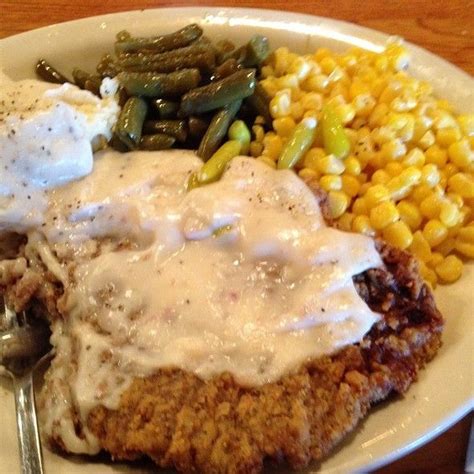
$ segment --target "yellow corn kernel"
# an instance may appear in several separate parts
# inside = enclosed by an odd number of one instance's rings
[[[342,160],[331,154],[325,156],[318,159],[318,168],[321,173],[328,174],[334,174],[339,175],[344,172],[344,164]]]
[[[415,116],[414,131],[412,140],[416,143],[420,141],[425,134],[429,131],[432,124],[432,119],[426,116],[422,115],[421,116],[417,115],[419,116]],[[434,140],[434,134],[433,137]],[[430,144],[429,146],[433,143]]]
[[[255,137],[255,141],[259,142],[263,142],[263,139],[265,135],[265,132],[262,126],[260,125],[255,125],[252,127],[252,131]]]
[[[273,128],[279,136],[284,137],[288,137],[292,132],[296,124],[293,118],[289,116],[285,117],[278,118],[273,120]]]
[[[318,163],[320,159],[326,156],[325,151],[321,148],[315,147],[317,148],[311,148],[305,155],[303,161],[303,166],[306,167],[310,168],[316,171],[319,171],[319,168]]]
[[[361,185],[359,181],[356,177],[347,174],[345,174],[341,176],[342,181],[342,189],[347,195],[351,197],[355,197],[358,193],[360,189]]]
[[[468,243],[470,243],[474,244],[474,224],[471,224],[459,230],[457,237],[458,239]]]
[[[413,240],[409,247],[410,252],[412,253],[422,261],[427,263],[431,258],[431,250],[430,246],[428,242],[421,231],[416,231],[413,235]]]
[[[390,82],[387,86],[382,92],[379,98],[379,103],[383,103],[390,104],[398,95],[402,87],[401,83],[395,80]]]
[[[291,105],[291,93],[290,89],[282,89],[284,90],[279,90],[271,100],[270,103],[270,112],[273,118],[278,118],[290,115]]]
[[[420,183],[422,175],[422,172],[417,168],[413,166],[410,166],[402,171],[399,176],[402,181],[406,184],[412,186],[414,186]]]
[[[311,168],[306,168],[306,167],[301,169],[298,173],[299,176],[304,180],[315,179],[319,179],[319,173]]]
[[[430,163],[434,164],[440,168],[444,167],[446,165],[448,157],[446,150],[442,149],[437,145],[431,145],[425,152],[425,159],[426,163]]]
[[[381,169],[379,169],[374,172],[371,178],[371,182],[374,184],[385,184],[389,181],[391,177],[390,176],[385,170]]]
[[[365,94],[360,94],[355,97],[352,101],[352,106],[354,107],[355,113],[358,117],[367,117],[372,111],[377,103],[374,97],[369,93],[363,93]]]
[[[267,78],[273,76],[274,76],[275,72],[272,66],[270,65],[266,65],[261,67],[261,74],[263,78]]]
[[[443,169],[443,171],[448,179],[459,171],[459,169],[454,164],[450,163],[448,163]]]
[[[389,192],[385,186],[381,184],[377,184],[375,185],[371,185],[367,190],[364,196],[365,201],[369,210],[375,207],[383,202],[388,201],[390,198]]]
[[[354,119],[356,111],[355,111],[354,107],[350,104],[341,104],[337,106],[336,105],[335,110],[339,117],[343,125],[345,125],[349,123]]]
[[[357,215],[367,215],[369,211],[367,204],[367,202],[365,198],[357,198],[354,202],[352,206],[352,212]]]
[[[286,89],[284,88],[293,89],[297,89],[299,85],[298,77],[294,74],[287,74],[275,79],[276,86],[280,89]]]
[[[403,170],[403,166],[398,162],[390,162],[385,166],[385,170],[391,177],[395,177],[400,175]]]
[[[381,126],[389,111],[388,105],[384,103],[380,103],[375,106],[370,115],[369,120],[369,126],[372,128],[379,127]]]
[[[447,283],[451,283],[456,281],[461,277],[463,269],[463,264],[461,260],[457,257],[453,255],[449,255],[439,263],[435,266],[435,270],[440,279]]]
[[[328,56],[322,58],[319,62],[319,64],[322,70],[325,74],[329,74],[337,67],[337,63],[336,62],[332,57]]]
[[[250,152],[251,156],[256,157],[260,156],[263,150],[263,144],[259,142],[255,141],[252,141],[250,144]]]
[[[303,82],[302,86],[304,90],[318,92],[325,92],[329,84],[329,80],[327,75],[321,74],[312,74]]]
[[[347,212],[346,211],[339,219],[337,223],[339,229],[349,232],[352,228],[352,223],[355,217],[355,215],[351,213]]]
[[[424,133],[418,141],[418,144],[421,149],[426,150],[430,147],[435,143],[435,137],[432,131],[429,130],[425,133]]]
[[[385,125],[372,129],[371,135],[373,142],[380,146],[384,144],[392,141],[397,138],[395,131],[389,127]]]
[[[273,134],[267,133],[263,140],[263,155],[275,161],[277,160],[279,156],[283,146],[283,142],[280,136]]]
[[[431,188],[435,186],[439,183],[440,179],[440,174],[438,168],[435,164],[431,163],[424,165],[421,171],[421,183],[425,184]]]
[[[458,122],[461,128],[464,135],[468,137],[474,136],[474,114],[469,114],[471,115],[461,115],[457,117]]]
[[[415,187],[412,192],[411,194],[411,198],[415,203],[419,205],[426,197],[430,195],[432,191],[431,191],[430,187],[425,184],[421,184],[421,185]]]
[[[304,109],[307,110],[312,110],[319,111],[322,109],[323,101],[323,97],[320,93],[312,92],[307,92],[301,99],[301,103]]]
[[[448,231],[445,225],[436,219],[430,219],[425,225],[422,232],[424,237],[431,247],[435,247],[445,240],[448,235]]]
[[[364,82],[359,79],[354,79],[351,84],[349,90],[349,94],[351,99],[355,99],[358,96],[371,93],[370,92],[370,87]],[[388,106],[387,109],[388,111]]]
[[[383,229],[392,223],[399,219],[399,214],[397,209],[395,205],[391,202],[385,201],[371,209],[369,214],[370,222],[373,228],[377,230]]]
[[[464,198],[474,198],[474,177],[472,174],[462,173],[457,173],[449,178],[448,183],[448,189],[450,192],[454,192],[458,194]]]
[[[463,255],[469,258],[474,258],[474,244],[457,240],[456,239],[455,247],[456,251]]]
[[[403,249],[405,249],[410,246],[413,240],[413,236],[410,228],[402,221],[398,221],[388,225],[383,231],[383,237],[385,241],[394,246]]]
[[[435,247],[436,252],[440,253],[441,255],[446,256],[452,252],[455,248],[456,242],[454,238],[447,237],[442,243]]]
[[[445,148],[449,147],[452,143],[459,141],[461,138],[461,133],[458,127],[451,128],[443,128],[438,130],[436,134],[436,143]]]
[[[402,161],[402,165],[407,167],[410,166],[414,166],[421,167],[424,165],[425,161],[425,156],[423,152],[423,151],[418,148],[414,148],[408,152],[406,156]]]
[[[465,168],[474,162],[474,152],[471,150],[470,145],[467,139],[465,139],[453,143],[449,146],[448,151],[448,155],[452,163],[457,166],[461,168]]]
[[[342,181],[340,176],[334,175],[325,175],[321,177],[319,182],[321,187],[326,191],[332,191],[330,190],[339,191],[342,189]]]
[[[292,102],[290,106],[290,114],[293,118],[295,121],[299,121],[303,118],[304,110],[300,102]]]
[[[453,128],[457,125],[456,121],[452,115],[448,112],[444,110],[440,109],[434,109],[431,113],[433,120],[433,129],[438,130],[444,128]]]
[[[278,88],[274,79],[272,78],[265,78],[267,79],[263,79],[260,83],[267,94],[272,98],[275,96],[278,91]]]
[[[457,206],[453,203],[446,200],[441,203],[439,215],[440,220],[446,227],[450,228],[455,226],[459,221],[461,217],[460,211]]]
[[[372,185],[372,183],[370,182],[363,183],[362,180],[358,179],[361,184],[361,186],[358,193],[360,197],[361,196],[364,196],[367,191]]]
[[[446,195],[449,200],[455,204],[458,208],[462,208],[464,204],[463,198],[459,195],[455,193],[449,193]]]
[[[437,283],[437,275],[435,271],[428,268],[426,264],[422,261],[421,263],[420,261],[420,273],[424,280],[429,283],[432,287],[433,288],[435,288]]]
[[[410,194],[413,187],[408,181],[403,179],[401,175],[391,178],[390,181],[385,185],[391,197],[394,201],[398,201],[405,198]]]
[[[340,191],[329,191],[328,196],[328,201],[330,212],[332,218],[337,218],[341,216],[345,212],[349,205],[350,201],[349,197],[344,193]]]
[[[353,156],[348,156],[350,157],[346,158],[344,162],[346,174],[347,173],[351,175],[356,176],[360,175],[361,171],[361,165],[358,159]]]
[[[364,215],[357,215],[352,222],[352,230],[355,232],[363,234],[370,236],[374,236],[375,235],[375,231],[371,225],[368,216]]]
[[[440,213],[441,208],[442,200],[438,194],[434,193],[430,193],[426,198],[422,200],[419,206],[420,211],[423,216],[429,219],[434,219],[438,217]]]
[[[436,252],[432,252],[431,258],[429,262],[428,261],[429,266],[434,267],[443,261],[444,259],[443,255],[439,252],[435,251]]]
[[[361,173],[358,177],[358,178],[362,185],[368,182],[368,177],[367,173]]]
[[[418,208],[412,203],[405,200],[401,200],[397,205],[397,209],[400,215],[401,220],[407,224],[410,228],[413,231],[417,230],[420,226],[422,221],[422,216]]]
[[[397,160],[406,154],[407,149],[403,142],[399,139],[395,139],[383,144],[381,150],[381,154],[384,160],[388,161],[393,160]]]
[[[310,62],[304,58],[300,56],[295,59],[290,65],[288,69],[289,72],[297,77],[299,81],[303,81],[310,73],[312,69],[312,66]]]
[[[256,158],[257,160],[271,167],[272,168],[276,168],[276,162],[270,158],[262,155]]]

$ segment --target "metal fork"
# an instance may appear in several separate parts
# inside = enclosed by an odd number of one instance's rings
[[[20,455],[21,474],[43,474],[42,452],[36,414],[33,383],[33,371],[42,357],[50,351],[49,338],[50,333],[47,324],[38,318],[30,321],[24,312],[17,314],[3,301],[4,312],[0,312],[0,364],[13,379],[16,410],[17,431]]]

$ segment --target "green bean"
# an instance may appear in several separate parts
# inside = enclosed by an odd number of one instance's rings
[[[241,153],[245,155],[248,154],[251,139],[251,135],[249,130],[244,121],[240,120],[235,120],[229,128],[228,134],[229,140],[236,140],[240,142],[242,148]]]
[[[256,82],[254,69],[244,69],[214,83],[194,89],[186,93],[181,99],[180,116],[187,116],[201,113],[220,108],[231,102],[240,100],[253,94]]]
[[[241,106],[241,101],[239,100],[230,104],[215,114],[200,143],[197,155],[206,161],[214,154],[223,140],[231,122]]]
[[[325,150],[328,154],[332,154],[339,158],[344,158],[350,153],[350,142],[345,131],[341,120],[333,107],[327,105],[322,109],[321,128],[323,142]]]
[[[139,144],[139,149],[148,150],[152,151],[155,150],[159,150],[168,149],[172,147],[175,141],[174,137],[162,133],[158,133],[153,135],[145,135],[141,137]]]
[[[116,133],[114,133],[109,143],[111,147],[117,151],[121,152],[125,152],[129,151],[129,149],[127,145],[120,139]]]
[[[223,144],[200,169],[197,173],[196,177],[200,185],[210,183],[218,180],[224,171],[227,164],[233,158],[241,153],[241,143],[236,140],[230,140]]]
[[[92,76],[84,82],[84,89],[89,91],[98,96],[100,96],[100,92],[101,78],[97,76]]]
[[[202,29],[196,24],[191,24],[171,34],[154,37],[142,38],[130,38],[124,41],[117,41],[115,44],[115,49],[117,54],[125,52],[135,52],[141,50],[152,50],[156,52],[162,52],[167,51],[188,45],[198,39],[202,34]]]
[[[200,116],[201,117],[192,116],[188,118],[188,125],[189,133],[192,138],[201,139],[204,135],[209,127],[210,121],[204,117]]]
[[[119,43],[120,42],[126,41],[131,39],[131,34],[126,30],[120,30],[116,35],[116,39]]]
[[[109,54],[103,55],[96,68],[97,73],[102,77],[115,77],[121,70],[120,66],[116,63],[113,57]]]
[[[224,62],[217,67],[215,69],[211,78],[211,81],[215,81],[220,80],[238,71],[241,68],[235,58],[230,58]]]
[[[210,50],[209,44],[201,39],[189,46],[168,51],[161,53],[150,52],[128,53],[119,55],[118,60],[118,64],[125,69],[129,68],[142,66],[144,64],[162,62],[177,57],[201,54]]]
[[[44,80],[48,82],[60,84],[70,82],[69,80],[54,68],[44,59],[39,59],[36,65],[36,73]]]
[[[72,72],[73,79],[75,84],[79,87],[83,89],[85,85],[86,80],[90,79],[91,75],[91,74],[78,68],[74,68]]]
[[[152,62],[147,62],[145,61],[141,64],[127,67],[126,70],[136,72],[150,72],[167,73],[179,70],[191,68],[198,68],[201,72],[209,74],[215,66],[215,53],[211,50],[199,54],[182,56],[180,55],[174,56],[162,61]]]
[[[291,168],[295,165],[311,146],[314,140],[317,122],[316,119],[307,117],[303,119],[294,129],[283,149],[279,157],[277,165],[278,169],[287,169]]]
[[[272,121],[272,118],[270,114],[269,109],[270,98],[261,84],[257,81],[254,94],[247,98],[246,102],[252,109],[256,114],[262,116],[264,120],[267,125],[271,125]]]
[[[201,77],[200,73],[198,69],[184,69],[169,74],[145,72],[145,73],[122,72],[117,76],[120,83],[126,90],[128,94],[149,97],[161,97],[178,96],[192,89],[196,88],[200,81]]]
[[[152,107],[157,111],[160,118],[165,119],[175,118],[177,114],[179,107],[179,103],[164,99],[153,99],[151,102]]]
[[[259,65],[266,60],[269,54],[269,43],[267,38],[263,36],[259,35],[254,35],[250,40],[245,47],[245,57],[243,61],[243,67],[254,67]]]
[[[143,132],[149,134],[165,134],[173,137],[182,143],[186,140],[188,132],[187,131],[187,124],[185,120],[159,120],[157,121],[154,120],[150,121],[145,121],[143,128]]]
[[[147,104],[143,99],[136,97],[131,97],[124,106],[122,110],[116,125],[116,133],[120,140],[127,145],[129,149],[133,149],[137,147],[140,142],[143,124],[147,111]]]
[[[227,60],[231,52],[235,50],[235,46],[231,41],[227,40],[219,40],[221,41],[216,42],[214,46],[216,50],[216,56],[218,64],[220,64]]]

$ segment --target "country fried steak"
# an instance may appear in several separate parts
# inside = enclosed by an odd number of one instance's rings
[[[315,359],[275,382],[252,388],[239,385],[229,372],[205,381],[189,372],[172,368],[159,370],[150,377],[135,379],[122,395],[118,409],[111,410],[99,405],[90,412],[87,426],[97,438],[102,449],[110,453],[113,459],[134,460],[148,456],[160,467],[170,467],[182,472],[229,473],[254,473],[262,471],[264,463],[285,463],[293,469],[300,469],[312,462],[322,460],[368,413],[375,404],[395,394],[403,394],[417,378],[418,372],[436,353],[441,344],[443,320],[435,305],[433,295],[418,273],[416,260],[408,253],[391,247],[380,241],[376,245],[385,267],[369,270],[354,277],[358,293],[371,309],[382,316],[360,343],[348,346],[332,355]],[[0,288],[18,311],[28,304],[42,304],[52,318],[62,317],[56,306],[62,292],[61,286],[49,272],[34,264],[35,259],[20,258],[0,262]],[[64,451],[63,441],[59,438],[49,440],[53,447]],[[324,195],[317,192],[323,211],[327,211]],[[24,253],[23,243],[19,239],[17,252]],[[78,422],[75,430],[80,435],[82,428]]]

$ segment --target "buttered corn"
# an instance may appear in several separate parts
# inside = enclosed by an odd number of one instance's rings
[[[419,259],[421,274],[434,286],[438,281],[447,283],[455,281],[462,275],[463,258],[474,258],[474,114],[455,115],[448,102],[434,98],[430,84],[411,77],[406,71],[410,59],[401,43],[391,43],[381,55],[354,48],[342,55],[321,47],[313,54],[297,55],[284,48],[277,49],[263,67],[261,84],[271,98],[270,111],[273,118],[273,130],[266,133],[258,123],[253,128],[253,140],[250,146],[251,154],[272,166],[284,157],[284,162],[293,164],[301,177],[318,181],[321,187],[328,192],[328,201],[331,214],[341,229],[382,237],[392,245],[411,252]],[[288,144],[294,137],[295,130],[304,118],[314,118],[318,123],[312,142],[296,163],[287,156]]]

